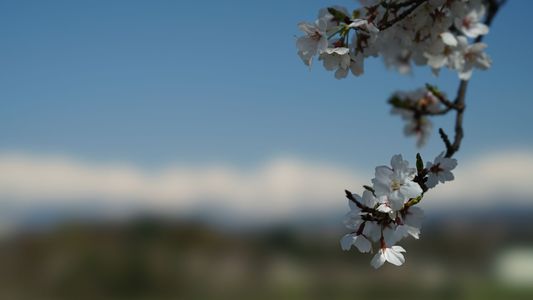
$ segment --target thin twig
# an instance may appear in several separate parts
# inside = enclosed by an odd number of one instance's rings
[[[430,111],[422,113],[425,115],[432,116],[446,115],[451,109],[452,111],[453,107],[447,107],[447,108],[437,111],[432,112]]]
[[[439,132],[440,136],[444,143],[446,148],[449,149],[452,147],[451,143],[448,136],[441,127],[440,129],[439,127]]]
[[[406,1],[398,3],[390,3],[382,2],[379,4],[385,8],[393,9],[397,9],[415,4],[415,3],[420,0],[410,0]]]
[[[415,10],[422,4],[427,2],[430,0],[416,0],[414,1],[409,1],[414,5],[405,10],[399,15],[395,18],[380,25],[378,29],[382,31],[392,26],[398,22],[402,20],[412,13]]]

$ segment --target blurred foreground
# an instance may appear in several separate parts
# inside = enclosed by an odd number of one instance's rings
[[[377,271],[370,267],[370,255],[341,251],[338,240],[344,231],[341,227],[327,228],[316,225],[284,226],[273,228],[238,230],[227,230],[192,222],[171,221],[154,218],[141,218],[126,222],[69,222],[42,230],[27,230],[4,238],[0,245],[0,299],[387,299],[533,299],[533,222],[525,215],[500,218],[444,218],[424,226],[422,239],[403,244],[408,251],[406,264],[399,268],[387,264]]]

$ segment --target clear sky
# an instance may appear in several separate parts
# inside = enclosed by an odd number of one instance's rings
[[[273,1],[35,1],[1,0],[0,5],[0,151],[64,154],[92,161],[127,161],[150,167],[175,162],[189,164],[224,162],[240,165],[256,164],[281,154],[368,168],[387,161],[393,153],[415,154],[415,141],[402,136],[402,120],[389,114],[386,99],[394,90],[415,88],[429,82],[437,84],[451,95],[455,94],[457,79],[455,74],[444,72],[440,78],[432,77],[427,69],[415,69],[414,76],[404,76],[386,70],[378,58],[367,63],[365,76],[338,81],[318,64],[309,72],[296,55],[295,36],[299,34],[296,24],[303,20],[313,21],[319,8],[333,4],[355,7],[355,1],[325,0]],[[533,101],[531,93],[533,61],[531,57],[533,42],[529,20],[533,6],[531,1],[510,0],[498,16],[486,40],[495,65],[488,72],[474,72],[467,99],[468,105],[465,123],[466,137],[459,157],[471,156],[493,148],[533,148]],[[442,149],[441,141],[434,135],[422,152],[432,156]],[[451,131],[452,119],[440,118],[435,123]]]

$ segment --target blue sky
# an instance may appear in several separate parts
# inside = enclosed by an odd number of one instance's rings
[[[365,76],[338,81],[317,64],[310,72],[298,59],[294,43],[299,21],[314,19],[319,8],[333,4],[355,7],[352,1],[11,1],[1,0],[0,6],[0,151],[67,155],[90,161],[126,161],[149,167],[162,166],[172,162],[195,165],[222,162],[240,165],[254,165],[278,156],[293,156],[310,160],[368,168],[384,163],[395,153],[415,154],[415,141],[402,136],[402,120],[389,114],[386,99],[394,90],[415,88],[427,82],[436,84],[453,96],[458,82],[455,74],[444,72],[440,78],[432,77],[427,69],[415,69],[414,76],[403,76],[385,69],[379,59],[367,62]],[[509,148],[532,149],[533,105],[530,89],[533,82],[531,78],[533,36],[527,23],[533,8],[533,2],[511,0],[498,16],[486,40],[495,65],[488,71],[474,73],[468,93],[468,108],[465,118],[466,138],[458,158],[473,157],[482,152]],[[420,150],[429,157],[436,155],[442,147],[440,140],[433,135],[428,146]],[[452,118],[435,119],[436,127],[441,126],[451,131]]]

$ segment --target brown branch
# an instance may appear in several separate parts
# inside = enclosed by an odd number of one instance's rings
[[[453,102],[448,99],[447,98],[447,97],[440,92],[437,87],[429,84],[426,84],[426,89],[430,92],[445,106],[449,109],[455,109],[455,106]]]
[[[412,5],[419,1],[420,0],[408,0],[403,2],[397,3],[393,3],[381,2],[380,5],[388,9],[399,9],[408,6]]]
[[[446,157],[451,157],[459,150],[462,140],[464,136],[463,121],[464,112],[465,108],[465,102],[466,92],[468,85],[468,81],[464,80],[461,80],[458,91],[457,97],[454,103],[456,107],[456,111],[455,130],[455,135],[453,144],[447,146]]]
[[[393,19],[384,23],[379,26],[379,30],[382,31],[392,26],[405,18],[413,12],[421,5],[424,3],[428,2],[430,0],[416,0],[414,1],[409,1],[409,4],[412,4],[412,6],[405,10],[399,15]]]
[[[433,116],[445,115],[446,114],[451,110],[454,108],[452,107],[448,107],[446,108],[438,111],[430,112],[425,112],[424,115]]]
[[[460,149],[461,143],[464,136],[463,122],[465,106],[465,101],[468,84],[468,80],[461,80],[460,84],[458,89],[457,96],[453,104],[457,113],[456,113],[454,142],[450,145],[446,144],[446,157],[450,158]],[[487,16],[485,20],[485,25],[490,26],[500,8],[505,4],[506,0],[487,0],[488,11]],[[484,36],[478,36],[474,42],[478,43],[482,41]]]
[[[447,134],[446,134],[442,128],[439,128],[439,132],[440,136],[444,143],[447,149],[449,149],[453,146],[452,145]]]

